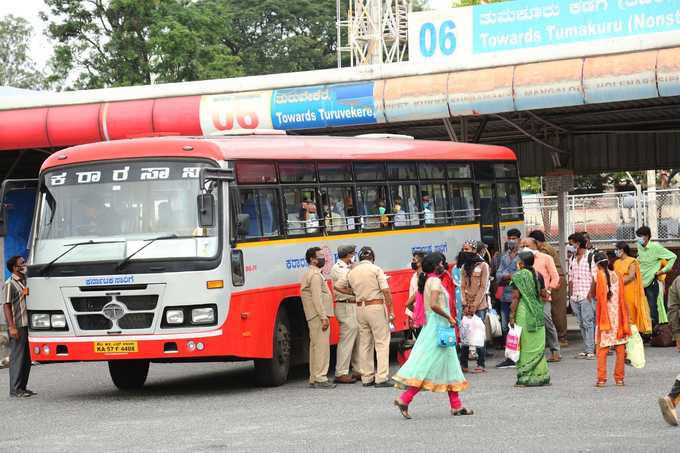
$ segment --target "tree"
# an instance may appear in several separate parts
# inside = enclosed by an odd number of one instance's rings
[[[241,75],[239,60],[221,41],[221,34],[232,17],[233,12],[224,1],[198,0],[93,0],[85,2],[77,0],[44,0],[50,11],[41,13],[42,19],[49,22],[48,35],[56,41],[54,65],[64,73],[71,73],[76,88],[92,88],[149,84],[153,82],[174,82]]]
[[[28,54],[33,31],[28,21],[22,18],[9,15],[0,20],[0,86],[10,86],[18,88],[35,89],[43,87],[45,81],[42,73],[36,69],[34,63]]]
[[[45,0],[50,12],[41,14],[44,21],[49,21],[48,34],[57,41],[55,63],[65,73],[75,73],[75,87],[86,88],[148,84],[158,82],[173,82],[329,68],[336,65],[336,33],[335,0],[253,0],[247,2],[232,0],[92,0],[85,2],[77,0]],[[348,0],[342,0],[342,8],[348,9]]]
[[[475,5],[493,3],[499,3],[508,0],[460,0],[456,1],[454,0],[453,5],[455,7],[473,6]]]

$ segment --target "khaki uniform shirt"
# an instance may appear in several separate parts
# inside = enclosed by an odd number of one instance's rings
[[[546,242],[542,244],[542,245],[538,247],[539,251],[548,255],[552,258],[555,264],[557,271],[558,275],[564,275],[564,270],[563,272],[561,261],[559,258],[559,254],[556,249]]]
[[[311,265],[303,276],[301,283],[301,297],[306,320],[308,321],[318,317],[325,319],[333,315],[332,296],[320,269]]]
[[[389,288],[387,278],[382,269],[368,260],[362,261],[342,278],[335,286],[342,288],[350,288],[354,293],[357,301],[360,302],[379,299],[384,300],[384,295],[382,290]]]
[[[334,285],[338,283],[343,277],[345,277],[350,270],[350,266],[343,261],[339,259],[332,268],[330,273],[330,277]],[[356,298],[352,295],[348,295],[337,291],[335,291],[335,296],[337,301],[342,301],[353,300]]]

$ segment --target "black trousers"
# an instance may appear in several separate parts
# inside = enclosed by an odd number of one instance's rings
[[[659,323],[659,315],[658,311],[657,300],[659,293],[659,285],[658,281],[655,277],[652,283],[648,287],[644,288],[645,295],[647,299],[650,311],[650,316],[652,321],[652,325],[655,326]]]
[[[31,362],[28,338],[28,327],[17,328],[20,337],[17,339],[10,337],[9,343],[10,353],[10,365],[9,369],[10,381],[10,395],[15,395],[25,390],[28,382],[31,366]]]

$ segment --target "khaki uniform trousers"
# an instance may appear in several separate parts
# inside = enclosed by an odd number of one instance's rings
[[[551,292],[552,305],[551,309],[552,319],[557,332],[558,337],[561,342],[567,339],[567,308],[565,276],[560,274],[560,286]]]
[[[357,318],[359,323],[360,367],[362,375],[362,383],[367,384],[372,382],[379,383],[386,382],[389,378],[389,350],[391,335],[389,328],[389,323],[384,304],[378,304],[374,305],[362,306],[357,307]],[[374,350],[377,358],[377,371],[374,363],[373,356]]]
[[[350,365],[355,372],[361,372],[359,357],[359,324],[357,318],[357,308],[355,303],[351,303],[337,302],[335,309],[335,316],[339,324],[339,340],[337,346],[335,377],[349,375]]]
[[[322,323],[320,317],[318,316],[308,321],[310,343],[309,350],[310,354],[309,361],[309,366],[310,376],[309,380],[310,384],[328,381],[328,373],[330,354],[330,327],[325,331],[322,330]]]

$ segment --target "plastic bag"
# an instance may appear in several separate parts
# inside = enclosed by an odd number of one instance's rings
[[[520,341],[522,329],[521,326],[515,324],[515,325],[511,327],[506,338],[505,357],[515,362],[519,361],[520,353]]]
[[[635,325],[631,325],[632,334],[626,344],[626,356],[630,361],[632,366],[636,368],[642,368],[646,365],[643,341]]]
[[[464,345],[478,347],[483,347],[486,340],[486,328],[484,322],[477,316],[475,315],[471,317],[467,316],[463,317],[461,324],[461,343]]]
[[[502,336],[502,328],[500,319],[497,313],[494,309],[490,309],[486,316],[489,320],[489,324],[491,329],[491,335],[494,339]]]

